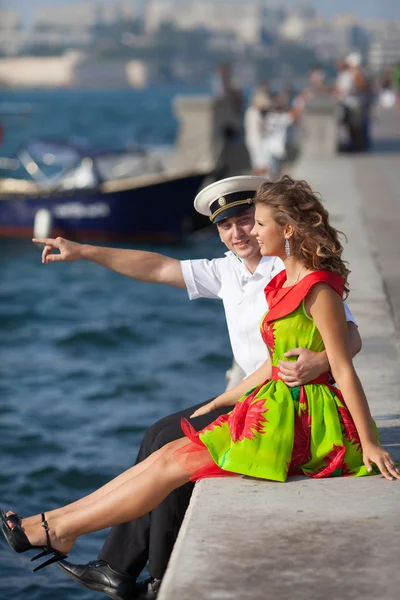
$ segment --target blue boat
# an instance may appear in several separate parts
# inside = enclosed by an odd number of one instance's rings
[[[34,140],[21,149],[13,159],[2,159],[1,167],[8,169],[7,177],[0,179],[0,236],[14,237],[51,236],[63,236],[72,239],[103,241],[179,242],[194,226],[193,198],[209,172],[200,168],[180,169],[173,165],[171,149],[161,148],[136,148],[131,151],[109,152],[99,152],[61,142],[42,140]]]

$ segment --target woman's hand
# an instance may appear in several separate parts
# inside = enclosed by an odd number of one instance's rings
[[[400,472],[392,456],[383,448],[377,444],[371,443],[364,447],[363,448],[363,461],[369,472],[373,471],[371,463],[374,463],[379,469],[386,479],[391,480],[396,479],[400,479]]]
[[[217,410],[217,407],[214,399],[212,401],[196,410],[190,417],[191,418],[200,416],[214,411]]]

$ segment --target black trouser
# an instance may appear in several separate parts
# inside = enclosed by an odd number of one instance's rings
[[[139,576],[149,559],[148,569],[151,576],[159,579],[163,577],[176,539],[193,491],[194,484],[187,483],[169,494],[165,500],[150,513],[146,514],[139,518],[112,528],[98,557],[104,560],[115,570],[127,572],[135,578]],[[162,419],[150,427],[145,434],[137,458],[136,464],[142,461],[152,453],[170,442],[183,437],[180,424],[181,418],[188,418],[196,409],[211,401],[207,401],[173,414]],[[190,420],[196,430],[202,429],[221,415],[230,411],[234,407],[227,407]]]

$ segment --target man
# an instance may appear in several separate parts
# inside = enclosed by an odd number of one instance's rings
[[[254,210],[252,200],[257,190],[265,180],[261,177],[242,176],[229,178],[213,183],[202,190],[195,199],[195,208],[216,224],[221,240],[229,250],[224,258],[210,260],[180,261],[158,254],[141,251],[104,248],[78,244],[62,239],[37,239],[33,241],[45,244],[42,262],[69,261],[85,258],[132,278],[150,282],[163,283],[187,289],[190,299],[201,297],[222,299],[234,357],[247,376],[254,372],[266,359],[266,349],[259,332],[259,323],[267,308],[263,289],[270,279],[284,268],[280,259],[273,257],[261,257],[257,241],[250,234],[254,224]],[[112,528],[97,560],[85,565],[75,565],[63,560],[59,565],[63,571],[77,582],[91,589],[104,592],[116,600],[155,598],[189,501],[193,485],[188,484],[172,492],[152,513],[131,522]],[[330,368],[325,353],[314,353],[306,349],[292,349],[286,356],[297,357],[297,362],[280,362],[281,377],[292,387],[313,379]],[[160,420],[146,432],[137,458],[138,462],[167,443],[182,436],[180,421],[182,417],[188,418],[202,403]],[[222,414],[231,411],[230,407],[192,419],[193,425],[198,431]],[[353,323],[348,323],[353,355],[359,351],[361,343],[357,328]],[[148,560],[150,579],[141,584],[134,583]],[[57,248],[61,254],[51,254]]]
[[[222,137],[225,142],[234,142],[241,138],[244,107],[244,99],[241,91],[232,80],[232,75],[231,66],[227,63],[223,63],[217,67],[214,71],[211,83],[213,91],[217,117],[218,128]]]
[[[345,108],[345,115],[349,132],[350,143],[348,149],[351,151],[364,151],[369,149],[370,143],[370,112],[373,96],[371,88],[371,83],[366,71],[362,65],[362,58],[359,52],[353,52],[345,58],[344,62],[346,66],[344,73],[346,77],[344,81],[345,93],[342,99],[342,104]],[[339,84],[341,83],[343,89],[343,72]]]

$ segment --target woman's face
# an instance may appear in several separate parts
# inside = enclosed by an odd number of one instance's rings
[[[255,207],[255,224],[250,234],[256,236],[260,249],[261,254],[264,256],[277,256],[281,258],[285,258],[284,244],[285,246],[284,227],[277,224],[273,218],[271,209],[267,206],[260,203],[257,203]]]

